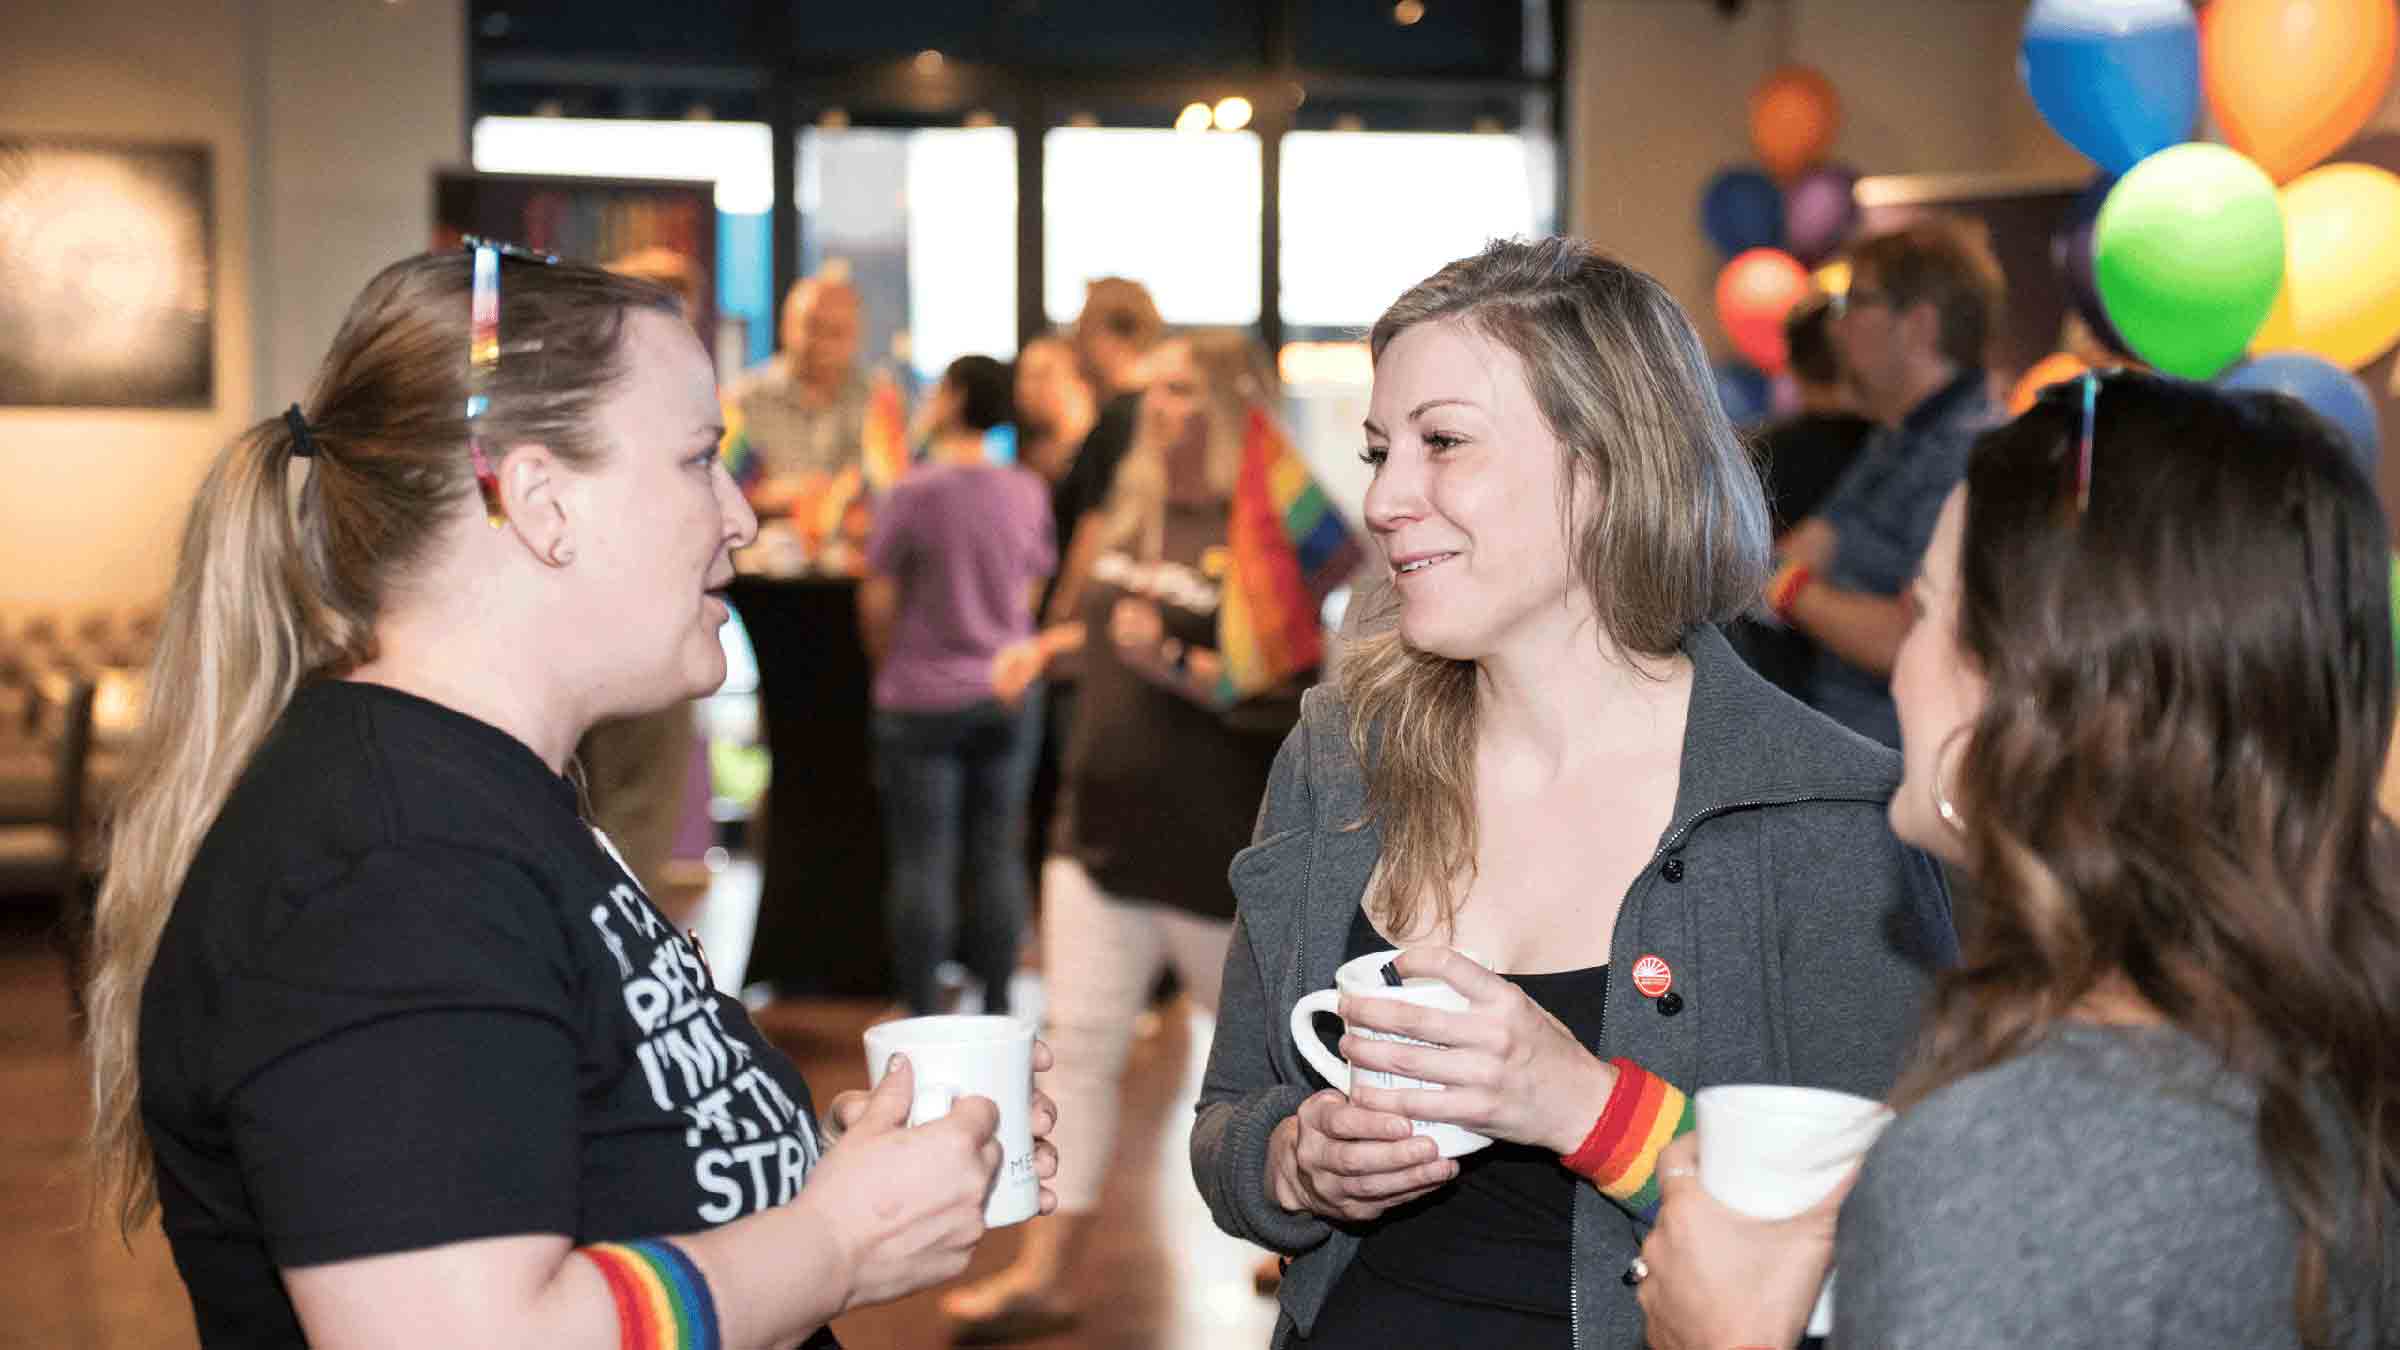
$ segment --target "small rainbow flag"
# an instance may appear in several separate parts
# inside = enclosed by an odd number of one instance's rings
[[[1219,650],[1225,664],[1216,698],[1227,704],[1262,693],[1318,666],[1323,659],[1322,612],[1326,595],[1346,581],[1362,556],[1359,544],[1294,447],[1263,408],[1250,409],[1241,466],[1232,498],[1228,535],[1229,561],[1218,618]]]
[[[862,466],[867,489],[878,496],[891,488],[909,469],[911,458],[907,437],[907,413],[898,382],[888,370],[878,370],[872,380],[862,433]]]
[[[764,464],[747,436],[746,424],[739,398],[721,395],[719,400],[725,429],[720,441],[719,452],[729,474],[738,486],[746,491],[755,485],[763,475]]]

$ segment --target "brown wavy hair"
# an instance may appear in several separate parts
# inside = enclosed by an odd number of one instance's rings
[[[480,508],[467,446],[470,262],[465,252],[421,255],[389,266],[354,300],[304,402],[315,459],[297,457],[294,431],[282,415],[254,425],[218,454],[192,505],[147,685],[149,702],[108,841],[106,875],[95,909],[93,970],[86,993],[94,1111],[89,1140],[96,1178],[95,1204],[129,1232],[155,1204],[153,1163],[139,1111],[138,1036],[144,983],[190,864],[242,771],[302,683],[352,669],[375,656],[375,624],[387,595],[427,559],[444,528]],[[501,349],[482,435],[495,446],[538,441],[574,467],[592,466],[603,452],[591,425],[599,402],[624,371],[623,317],[634,309],[680,314],[677,299],[654,284],[575,264],[547,265],[503,262]]]
[[[2330,430],[2294,402],[2139,376],[2113,376],[2099,389],[2088,507],[2075,508],[2082,386],[2074,383],[1979,443],[1968,468],[1957,638],[1989,689],[1948,788],[1964,814],[1964,850],[1980,891],[1964,935],[1965,964],[1942,977],[1919,1053],[1897,1096],[1903,1104],[2025,1051],[2095,991],[2129,989],[2256,1086],[2260,1156],[2299,1224],[2294,1317],[2304,1345],[2328,1345],[2338,1321],[2331,1270],[2351,1258],[2380,1273],[2400,1156],[2400,857],[2374,793],[2395,716],[2388,527],[2372,487]],[[2375,1310],[2388,1335],[2394,1309]]]
[[[1695,626],[1729,620],[1752,608],[1765,582],[1770,537],[1769,516],[1756,464],[1726,417],[1701,342],[1683,310],[1658,281],[1569,237],[1494,242],[1479,254],[1452,262],[1401,296],[1374,325],[1368,342],[1376,360],[1402,332],[1425,323],[1458,323],[1514,354],[1546,425],[1561,443],[1562,520],[1576,579],[1589,593],[1601,630],[1626,654],[1659,658],[1676,653]],[[1338,664],[1354,751],[1366,770],[1366,817],[1381,830],[1381,855],[1364,903],[1389,932],[1408,930],[1426,903],[1448,925],[1475,867],[1474,762],[1477,666],[1409,647],[1394,628],[1355,641]]]

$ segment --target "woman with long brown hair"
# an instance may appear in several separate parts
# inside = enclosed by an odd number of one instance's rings
[[[944,1299],[968,1340],[1017,1339],[1060,1329],[1076,1317],[1072,1277],[1085,1250],[1113,1151],[1122,1075],[1139,1018],[1162,970],[1172,969],[1192,1002],[1213,1012],[1235,902],[1223,866],[1245,839],[1278,744],[1297,712],[1296,688],[1274,689],[1222,704],[1218,621],[1234,492],[1251,415],[1278,399],[1273,369],[1256,340],[1236,330],[1202,330],[1169,338],[1150,352],[1134,437],[1101,509],[1085,518],[1064,598],[1078,618],[1048,639],[1081,646],[1082,663],[1065,765],[1061,818],[1042,875],[1042,937],[1050,1035],[1060,1054],[1049,1084],[1061,1107],[1060,1213],[1032,1225],[1013,1265]]]
[[[1944,978],[1889,1127],[1847,1197],[1782,1225],[1743,1221],[1689,1182],[1671,1185],[1641,1291],[1660,1350],[1791,1343],[1830,1259],[1838,1256],[1836,1347],[2083,1345],[2387,1347],[2400,1339],[2400,852],[2374,798],[2395,709],[2387,523],[2371,485],[2328,428],[2289,401],[2124,374],[2066,384],[1980,445],[1942,517],[1914,593],[1919,614],[1893,673],[1908,769],[1891,817],[1900,834],[1965,868],[1977,881],[1961,968]]]
[[[1636,1346],[1642,1331],[1625,1272],[1654,1201],[1657,1148],[1686,1125],[1685,1092],[1720,1081],[1780,1081],[1883,1094],[1937,966],[1953,952],[1947,897],[1931,863],[1893,839],[1882,810],[1899,778],[1898,759],[1776,691],[1737,658],[1715,626],[1753,607],[1766,577],[1768,518],[1759,476],[1725,418],[1691,323],[1657,282],[1570,239],[1497,243],[1407,291],[1373,327],[1366,517],[1394,574],[1397,623],[1350,646],[1284,746],[1253,837],[1231,869],[1240,909],[1192,1147],[1196,1177],[1220,1225],[1290,1256],[1276,1345]],[[1285,1029],[1297,999],[1332,984],[1338,966],[1399,946],[1398,975],[1446,982],[1468,1005],[1457,1013],[1345,996],[1349,1063],[1431,1082],[1442,1090],[1326,1089]],[[1494,1143],[1452,1159],[1410,1122],[1454,1124]]]
[[[96,1156],[106,1209],[127,1229],[158,1208],[205,1345],[831,1346],[834,1315],[948,1279],[971,1255],[999,1154],[992,1103],[969,1099],[943,1120],[908,1129],[909,1072],[832,1106],[849,1131],[834,1147],[795,1067],[760,1034],[579,811],[570,755],[591,724],[704,694],[722,681],[729,555],[757,525],[718,458],[721,424],[709,359],[663,289],[479,242],[393,264],[354,303],[304,402],[254,427],[220,454],[193,506],[149,686],[153,699],[110,849],[89,998]]]

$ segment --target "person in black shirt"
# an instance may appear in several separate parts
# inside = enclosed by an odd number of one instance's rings
[[[954,1276],[982,1236],[982,1201],[999,1161],[993,1104],[969,1098],[942,1120],[907,1129],[912,1074],[902,1065],[821,1119],[799,1074],[715,985],[698,944],[673,931],[603,835],[580,819],[567,764],[591,724],[703,694],[722,680],[729,550],[752,539],[757,522],[717,459],[721,422],[706,355],[661,288],[481,245],[393,264],[354,303],[306,401],[248,431],[220,455],[194,503],[152,679],[143,741],[111,843],[90,996],[97,1160],[107,1201],[128,1229],[156,1204],[207,1347],[450,1344],[569,1347],[833,1344],[832,1317]]]
[[[1830,335],[1830,304],[1819,295],[1795,307],[1784,323],[1791,369],[1799,394],[1800,412],[1765,429],[1758,441],[1775,531],[1780,534],[1811,515],[1859,453],[1874,424],[1856,411],[1855,401]],[[1811,702],[1818,648],[1805,632],[1746,618],[1728,627],[1726,636],[1758,672],[1802,702]]]

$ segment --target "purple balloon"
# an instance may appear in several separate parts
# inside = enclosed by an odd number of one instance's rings
[[[2094,272],[2093,235],[2096,218],[2118,178],[2103,174],[2084,190],[2070,207],[2051,237],[2051,259],[2070,304],[2097,341],[2119,356],[2130,356],[2130,348],[2109,319],[2097,288]]]
[[[1856,230],[1861,214],[1854,196],[1858,173],[1843,165],[1828,165],[1813,170],[1794,183],[1785,195],[1785,246],[1802,264],[1814,268],[1835,254]]]

